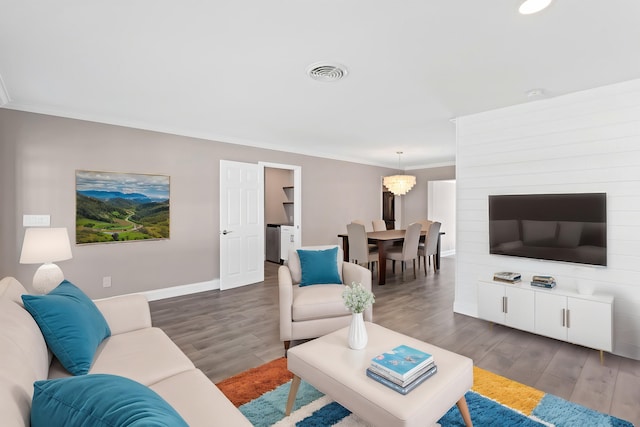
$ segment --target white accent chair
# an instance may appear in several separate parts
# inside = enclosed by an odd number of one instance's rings
[[[416,221],[408,226],[405,232],[405,237],[402,246],[391,246],[386,253],[386,258],[393,261],[392,268],[393,272],[395,272],[395,261],[401,261],[402,265],[402,274],[404,280],[404,273],[406,261],[412,260],[413,264],[414,278],[417,278],[416,269],[416,264],[415,262],[418,257],[418,247],[422,225]]]
[[[371,263],[377,263],[379,259],[379,254],[376,245],[369,245],[367,241],[366,231],[364,225],[355,223],[347,224],[347,229],[349,249],[349,261],[370,268]]]
[[[429,257],[437,255],[437,247],[438,239],[441,227],[441,222],[433,222],[429,227],[427,236],[425,238],[425,244],[418,247],[418,254],[419,266],[420,264],[420,258],[424,258],[424,266],[425,276],[427,273],[427,259],[429,259],[429,263],[432,263]],[[434,273],[436,270],[435,259],[433,263],[434,267]]]
[[[280,338],[284,345],[285,351],[290,347],[290,341],[314,338],[324,335],[349,325],[351,321],[351,312],[345,307],[342,296],[345,284],[360,283],[366,290],[371,290],[372,276],[369,270],[359,265],[343,261],[343,250],[335,245],[327,246],[310,246],[298,248],[305,250],[324,250],[338,247],[336,262],[338,271],[343,284],[322,284],[306,286],[299,286],[302,279],[302,270],[298,253],[296,249],[290,249],[287,264],[280,266],[278,270],[280,321]],[[364,319],[372,322],[372,307],[364,311]]]

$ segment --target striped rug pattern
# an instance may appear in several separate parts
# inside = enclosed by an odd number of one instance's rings
[[[288,395],[292,375],[287,369],[286,358],[280,358],[225,380],[217,384],[222,391],[256,427],[324,426],[353,427],[368,426],[365,422],[334,401],[305,382],[301,382],[292,414],[285,418],[284,409]],[[592,410],[484,370],[474,366],[474,387],[465,395],[474,426],[563,427],[634,427],[630,422]],[[455,405],[438,421],[442,427],[463,427],[464,423]]]

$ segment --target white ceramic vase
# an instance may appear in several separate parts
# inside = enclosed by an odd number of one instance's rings
[[[363,313],[352,313],[352,318],[351,323],[349,328],[348,339],[348,344],[351,349],[359,350],[365,348],[368,341],[368,337],[363,317]]]

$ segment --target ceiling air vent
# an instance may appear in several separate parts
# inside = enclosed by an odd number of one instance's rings
[[[347,72],[346,68],[342,65],[335,63],[316,63],[308,67],[307,72],[310,77],[316,80],[324,82],[334,82],[340,80],[346,76]]]

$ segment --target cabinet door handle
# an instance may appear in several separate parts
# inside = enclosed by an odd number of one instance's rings
[[[508,298],[505,296],[503,296],[502,299],[502,309],[503,313],[508,313]]]
[[[565,327],[566,325],[566,311],[563,307],[562,312],[562,327]]]
[[[570,311],[568,308],[566,311],[566,327],[569,328],[570,328]]]

